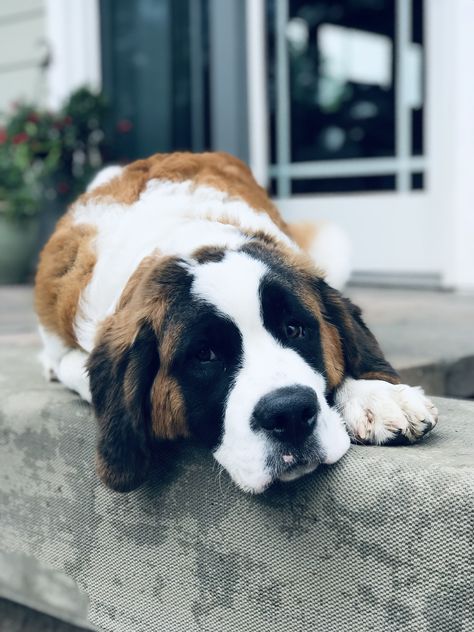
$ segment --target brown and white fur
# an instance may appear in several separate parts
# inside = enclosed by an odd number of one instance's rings
[[[99,423],[98,475],[111,488],[125,492],[145,481],[152,454],[160,441],[192,436],[208,445],[217,460],[243,490],[260,493],[275,480],[291,480],[342,457],[352,441],[380,444],[396,441],[416,442],[437,423],[437,412],[421,389],[402,385],[354,305],[324,281],[318,267],[318,238],[321,254],[332,250],[321,236],[285,223],[263,189],[256,184],[249,169],[240,161],[225,153],[191,154],[158,154],[127,166],[104,169],[62,219],[42,253],[36,280],[36,306],[44,348],[42,358],[46,373],[92,403]]]

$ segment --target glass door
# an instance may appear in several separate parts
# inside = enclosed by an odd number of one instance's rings
[[[391,276],[410,275],[430,284],[439,282],[439,262],[433,250],[433,219],[430,215],[429,179],[425,133],[425,73],[426,61],[424,0],[266,0],[270,137],[270,167],[271,189],[287,217],[323,217],[337,222],[347,229],[354,244],[354,264],[359,275]]]
[[[102,58],[102,73],[103,87],[111,108],[112,128],[110,132],[117,153],[127,160],[148,156],[153,153],[180,150],[202,151],[210,146],[209,65],[209,35],[208,0],[100,0]]]

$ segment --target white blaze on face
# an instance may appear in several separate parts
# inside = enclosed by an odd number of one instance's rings
[[[242,252],[228,252],[222,262],[211,262],[196,267],[192,291],[194,295],[215,306],[219,312],[233,321],[241,333],[243,344],[242,366],[237,373],[234,385],[229,394],[226,406],[222,440],[213,455],[243,490],[258,493],[264,490],[272,481],[272,475],[267,463],[272,444],[263,431],[254,431],[251,426],[251,418],[257,402],[265,395],[278,388],[294,385],[308,386],[317,393],[320,411],[314,433],[324,455],[324,463],[336,462],[349,448],[349,439],[337,412],[329,408],[325,398],[325,381],[322,375],[316,372],[293,350],[283,346],[263,327],[259,289],[261,280],[268,270],[265,264]],[[306,465],[289,473],[286,479],[295,478],[317,467],[317,462],[312,466]]]

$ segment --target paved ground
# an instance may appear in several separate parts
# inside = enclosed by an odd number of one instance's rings
[[[389,358],[398,369],[402,369],[404,377],[409,383],[422,383],[430,394],[474,395],[474,337],[472,331],[474,320],[474,296],[459,296],[454,294],[431,292],[351,288],[347,294],[364,309],[367,321],[378,337]],[[33,311],[31,287],[0,288],[0,346],[4,346],[6,351],[13,347],[24,364],[27,350],[38,344]],[[0,632],[73,632],[78,629],[0,598]],[[418,464],[424,448],[437,462],[442,461],[449,470],[472,463],[472,442],[461,440],[466,434],[457,430],[453,434],[452,452],[447,451],[442,435],[438,434],[417,448],[417,453],[407,452]],[[469,403],[439,400],[446,419],[456,418],[457,425],[466,417],[466,428],[471,427],[472,413]],[[17,370],[23,377],[27,372],[25,367],[13,360],[5,363],[11,380]],[[32,382],[36,371],[30,366]],[[20,347],[25,347],[25,353],[17,353]],[[444,431],[449,431],[451,424],[445,424]]]
[[[474,398],[474,295],[463,295],[450,292],[369,288],[350,288],[348,293],[354,302],[362,307],[368,323],[376,335],[389,360],[401,372],[403,380],[411,384],[421,384],[429,393],[463,398]]]
[[[2,599],[0,599],[0,632],[83,632],[84,629],[61,622],[56,619]]]
[[[459,295],[452,292],[388,289],[350,288],[347,292],[353,301],[363,308],[368,323],[376,334],[391,362],[401,369],[441,361],[454,361],[467,354],[474,354],[474,295]]]
[[[31,348],[8,344],[0,347],[0,548],[9,549],[11,566],[19,551],[37,568],[65,571],[90,598],[89,618],[99,629],[118,632],[171,630],[232,632],[248,628],[251,621],[254,630],[276,629],[291,632],[320,629],[321,620],[327,632],[407,630],[421,632],[474,630],[472,602],[472,532],[474,461],[474,403],[435,397],[442,421],[433,433],[417,446],[353,446],[340,465],[324,468],[292,485],[277,485],[262,497],[242,494],[224,472],[221,477],[209,452],[189,441],[157,448],[155,468],[144,488],[128,494],[116,494],[103,487],[94,473],[95,426],[90,409],[58,384],[45,384],[32,359]],[[35,586],[38,607],[40,594],[57,605],[57,590],[38,590],[37,571],[20,574],[25,583],[13,582],[14,572],[6,576],[10,595],[31,604],[31,586]],[[0,554],[0,596],[6,571]]]
[[[446,292],[352,287],[346,292],[355,303],[362,307],[367,322],[378,338],[388,358],[409,383],[421,383],[431,394],[474,397],[474,295],[462,295]],[[0,341],[26,345],[37,344],[31,287],[2,287],[0,291]]]

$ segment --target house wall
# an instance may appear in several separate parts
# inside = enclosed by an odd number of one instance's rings
[[[375,220],[382,221],[380,207],[397,223],[406,227],[400,252],[395,250],[390,272],[435,274],[443,286],[474,292],[474,217],[472,206],[474,180],[471,175],[474,143],[474,84],[469,73],[469,60],[474,59],[474,40],[471,33],[474,16],[474,0],[427,0],[426,38],[428,42],[427,71],[427,158],[429,162],[426,191],[431,197],[423,212],[415,212],[422,195],[418,192],[391,209],[386,206],[386,201],[373,196],[348,196],[336,210],[336,200],[321,196],[289,196],[280,203],[288,218],[294,214],[317,216],[316,208],[328,213],[334,205],[333,219],[351,228],[353,222],[362,227],[364,241],[356,245],[360,258],[356,267],[359,271],[384,272],[376,261],[365,262],[366,226],[357,212],[373,212]],[[56,108],[73,89],[85,83],[97,88],[101,85],[99,0],[0,0],[0,111],[13,101],[23,97]],[[246,151],[261,181],[266,179],[268,140],[265,132],[266,94],[264,55],[258,56],[255,51],[264,50],[263,0],[248,0],[246,6],[252,8],[247,25],[247,43],[241,34],[241,44],[230,26],[244,23],[244,14],[238,12],[238,6],[245,6],[243,0],[209,0],[216,12],[211,35],[212,56],[225,63],[214,64],[212,101],[213,131],[216,147],[230,149],[245,156]],[[238,151],[244,135],[238,133],[242,126],[227,123],[237,110],[216,107],[223,99],[231,98],[232,103],[244,103],[247,90],[250,104],[248,115],[251,147]],[[228,60],[242,54],[242,68],[245,68],[245,50],[247,44],[247,81],[243,89],[245,74],[238,71],[231,81],[224,70]],[[47,80],[38,67],[46,55],[46,37],[51,56]],[[387,264],[388,256],[377,241],[381,259]],[[415,265],[408,266],[407,252],[413,252]],[[218,17],[228,25],[221,30]],[[380,230],[391,230],[386,221]],[[242,112],[242,122],[246,119],[247,113]],[[226,80],[231,86],[225,92]]]
[[[44,0],[1,0],[0,5],[0,112],[7,110],[13,102],[22,99],[41,103],[45,102],[47,95],[47,84],[45,73],[41,71],[41,64],[45,59],[47,52],[45,36],[46,25],[45,6]]]

